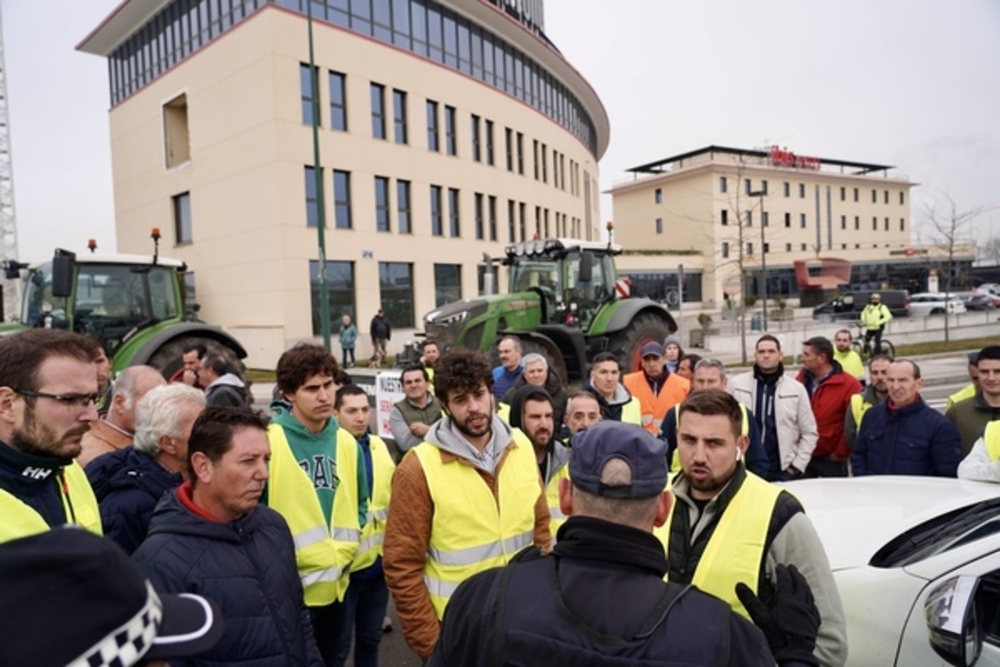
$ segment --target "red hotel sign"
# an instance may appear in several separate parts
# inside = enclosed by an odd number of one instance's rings
[[[773,146],[771,148],[770,159],[773,166],[785,166],[809,169],[820,170],[820,159],[815,157],[798,156],[786,149]]]

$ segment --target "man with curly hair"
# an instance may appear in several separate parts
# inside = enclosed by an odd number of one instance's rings
[[[435,393],[447,415],[433,424],[420,443],[407,454],[393,476],[384,547],[384,571],[409,645],[426,661],[435,647],[447,601],[461,582],[478,572],[508,563],[518,551],[533,544],[547,550],[550,541],[549,512],[531,441],[496,417],[492,392],[493,374],[485,355],[467,350],[456,350],[443,356],[435,366]]]

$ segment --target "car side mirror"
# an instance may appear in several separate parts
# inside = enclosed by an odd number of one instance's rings
[[[72,295],[73,268],[73,264],[75,260],[75,253],[61,249],[57,249],[53,258],[52,267],[52,286],[51,291],[53,297],[62,298],[68,297]]]
[[[584,283],[588,283],[592,281],[593,277],[593,255],[588,252],[582,252],[580,259],[580,264],[579,268],[578,281]]]
[[[961,667],[970,667],[976,663],[982,649],[983,639],[983,631],[975,601],[975,594],[978,587],[979,579],[973,576],[964,575],[948,579],[930,591],[925,601],[925,611],[930,643],[934,651],[949,664]]]

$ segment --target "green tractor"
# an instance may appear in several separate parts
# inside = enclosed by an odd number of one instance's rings
[[[168,380],[182,366],[182,350],[190,344],[203,344],[228,356],[238,370],[247,352],[237,340],[220,329],[195,319],[197,304],[187,304],[184,277],[187,265],[177,260],[137,255],[88,255],[77,257],[73,252],[57,249],[52,260],[32,265],[10,261],[3,263],[7,280],[20,280],[22,270],[27,269],[19,322],[0,324],[0,336],[33,327],[58,328],[94,336],[102,342],[116,373],[130,365],[145,364],[158,368]]]
[[[548,359],[550,366],[565,383],[586,380],[588,360],[598,352],[609,351],[618,356],[624,373],[635,369],[641,346],[650,341],[661,342],[677,329],[674,319],[662,305],[648,299],[619,296],[614,257],[623,250],[615,244],[567,239],[537,239],[508,246],[502,263],[509,267],[510,285],[508,294],[485,296],[444,305],[425,315],[425,333],[446,348],[456,346],[491,352],[501,337],[514,336],[520,339],[524,352],[539,352]],[[492,278],[492,261],[487,261],[488,281]]]

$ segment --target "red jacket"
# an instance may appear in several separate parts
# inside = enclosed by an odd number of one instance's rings
[[[850,408],[851,396],[861,391],[862,387],[857,379],[843,371],[838,363],[833,361],[834,369],[832,374],[820,382],[810,398],[813,413],[817,422],[818,438],[816,446],[812,453],[813,458],[826,456],[833,454],[845,459],[851,457],[851,449],[844,437],[844,422],[846,413]],[[807,377],[808,370],[801,369],[796,379],[809,388],[811,374]]]

